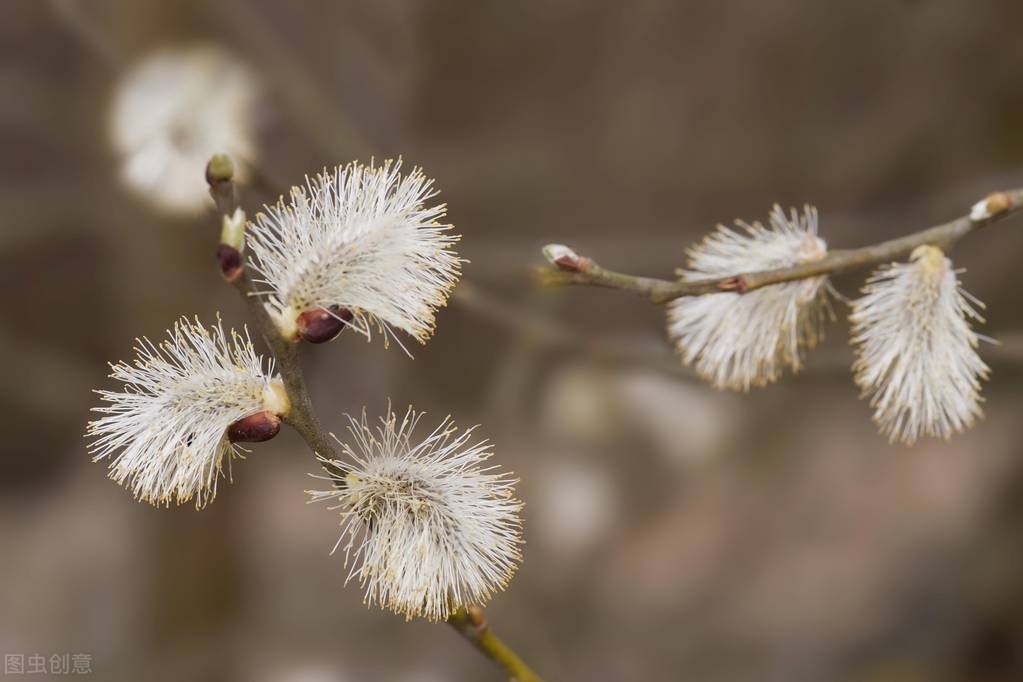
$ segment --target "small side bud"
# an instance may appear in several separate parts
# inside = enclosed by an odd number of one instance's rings
[[[542,250],[544,256],[549,263],[562,270],[572,272],[579,272],[589,263],[589,259],[580,256],[570,248],[561,244],[547,244]]]
[[[205,177],[208,184],[212,187],[222,183],[228,183],[233,180],[234,172],[234,163],[232,158],[227,154],[219,153],[212,156],[207,164],[205,172]]]
[[[1012,207],[1012,199],[1006,192],[994,192],[972,206],[970,213],[970,220],[976,222],[989,219],[994,216],[1004,212]]]
[[[241,252],[232,246],[223,243],[218,246],[216,255],[222,275],[227,282],[232,283],[236,281],[242,273],[243,267]]]
[[[749,292],[749,283],[743,276],[735,276],[720,282],[717,286],[721,291],[732,292],[743,294]]]
[[[281,418],[269,410],[265,410],[240,419],[229,426],[227,432],[228,438],[231,443],[250,443],[267,441],[273,438],[280,430]]]
[[[206,181],[209,187],[209,192],[216,205],[218,211],[225,214],[231,211],[231,207],[235,204],[235,190],[233,180],[235,169],[233,159],[228,154],[214,154],[207,164],[205,174]]]
[[[236,208],[233,214],[222,216],[222,229],[220,243],[230,246],[236,249],[240,252],[244,250],[244,240],[246,221],[246,213],[240,208]]]
[[[485,613],[482,608],[475,606],[470,606],[466,608],[466,614],[470,623],[477,629],[478,633],[482,634],[487,630],[488,625]]]
[[[353,314],[350,310],[335,305],[330,307],[329,310],[319,309],[308,310],[298,315],[296,325],[299,336],[304,340],[315,344],[327,342],[337,337],[344,328],[353,318]]]
[[[236,208],[231,215],[224,215],[222,219],[222,231],[216,256],[224,279],[230,283],[235,282],[242,273],[243,265],[242,252],[244,248],[244,239],[246,220],[246,216],[242,208]],[[215,191],[211,187],[211,192]]]

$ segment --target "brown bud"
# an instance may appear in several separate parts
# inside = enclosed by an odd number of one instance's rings
[[[276,436],[280,429],[281,417],[269,411],[262,411],[243,418],[230,425],[227,432],[230,442],[234,443],[243,442],[247,443],[254,442],[263,442]]]
[[[749,290],[749,284],[744,276],[735,276],[722,281],[717,286],[722,291],[732,291],[740,293],[740,294],[745,293]]]
[[[239,250],[229,245],[221,243],[218,247],[216,255],[222,275],[227,282],[232,283],[236,281],[241,274],[243,267],[241,254]]]
[[[580,260],[578,257],[565,255],[554,260],[555,265],[562,270],[573,272],[579,272],[581,268],[580,265]]]
[[[545,257],[551,264],[564,271],[571,272],[580,272],[592,265],[592,261],[585,257],[580,256],[573,250],[565,245],[557,244],[548,244],[542,250]]]
[[[1012,205],[1011,197],[1006,192],[995,192],[990,194],[986,198],[986,206],[988,214],[993,216],[1008,210]]]
[[[466,608],[467,618],[477,630],[481,634],[486,631],[488,625],[485,613],[482,608],[475,606],[470,606]]]
[[[324,343],[337,337],[344,328],[353,318],[353,313],[348,309],[333,305],[327,310],[320,308],[305,311],[298,316],[296,322],[296,327],[301,338],[311,343]]]

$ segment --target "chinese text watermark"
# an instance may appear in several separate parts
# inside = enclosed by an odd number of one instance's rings
[[[37,653],[29,655],[18,653],[5,653],[4,658],[4,675],[44,674],[56,675],[85,674],[92,674],[91,668],[92,658],[91,654],[79,653],[70,654],[66,653],[59,654],[55,653],[49,656]]]

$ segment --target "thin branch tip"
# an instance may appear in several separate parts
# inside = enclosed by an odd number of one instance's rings
[[[553,244],[544,248],[544,254],[550,265],[536,268],[536,281],[546,287],[570,285],[584,285],[625,290],[645,297],[657,304],[667,303],[677,298],[721,292],[746,293],[769,285],[830,275],[876,266],[903,258],[919,246],[928,244],[949,246],[967,234],[1016,213],[1023,205],[1023,188],[992,192],[972,206],[970,212],[965,216],[894,239],[854,249],[832,250],[822,258],[785,268],[742,273],[714,279],[685,279],[685,270],[676,270],[677,280],[668,280],[638,276],[609,270],[561,245]]]

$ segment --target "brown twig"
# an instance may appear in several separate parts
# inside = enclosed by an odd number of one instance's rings
[[[786,268],[737,274],[733,276],[701,280],[668,280],[630,275],[605,269],[589,258],[579,256],[566,247],[553,245],[545,250],[553,266],[537,268],[538,281],[544,286],[587,285],[626,290],[645,297],[655,303],[665,303],[682,296],[695,296],[729,291],[743,293],[774,284],[826,275],[832,275],[877,265],[903,258],[919,246],[929,244],[946,246],[966,235],[1007,217],[1023,208],[1023,189],[992,193],[976,205],[973,212],[969,215],[898,238],[860,248],[830,251],[823,259]]]
[[[327,459],[338,459],[338,451],[315,415],[298,354],[298,344],[283,337],[259,297],[255,295],[252,280],[242,261],[238,261],[230,276],[225,272],[225,277],[242,296],[252,320],[273,355],[292,407],[284,420],[295,429],[317,456]],[[228,155],[215,155],[207,165],[206,178],[219,213],[224,217],[231,216],[238,206],[236,189],[233,182],[234,164]]]
[[[691,370],[675,360],[667,349],[653,337],[629,336],[613,336],[589,333],[585,330],[575,328],[557,317],[540,314],[534,306],[518,305],[493,294],[476,283],[463,278],[452,294],[452,304],[485,321],[506,328],[530,341],[554,350],[569,350],[601,362],[639,367],[677,376],[681,380],[695,380],[696,376]]]
[[[260,299],[254,292],[253,283],[239,251],[235,254],[238,258],[224,259],[223,248],[234,249],[232,245],[221,244],[221,250],[218,254],[225,279],[240,293],[257,328],[273,355],[291,404],[290,410],[284,421],[295,429],[329,472],[334,473],[323,459],[340,459],[334,443],[315,415],[298,354],[299,343],[284,338]],[[474,606],[467,611],[463,609],[452,615],[448,621],[463,637],[507,672],[511,679],[520,682],[540,682],[540,678],[506,645],[489,630],[482,611]],[[233,182],[234,164],[228,155],[215,155],[207,165],[206,176],[210,191],[222,219],[233,215],[238,205],[236,189]],[[342,475],[334,480],[344,480]]]

